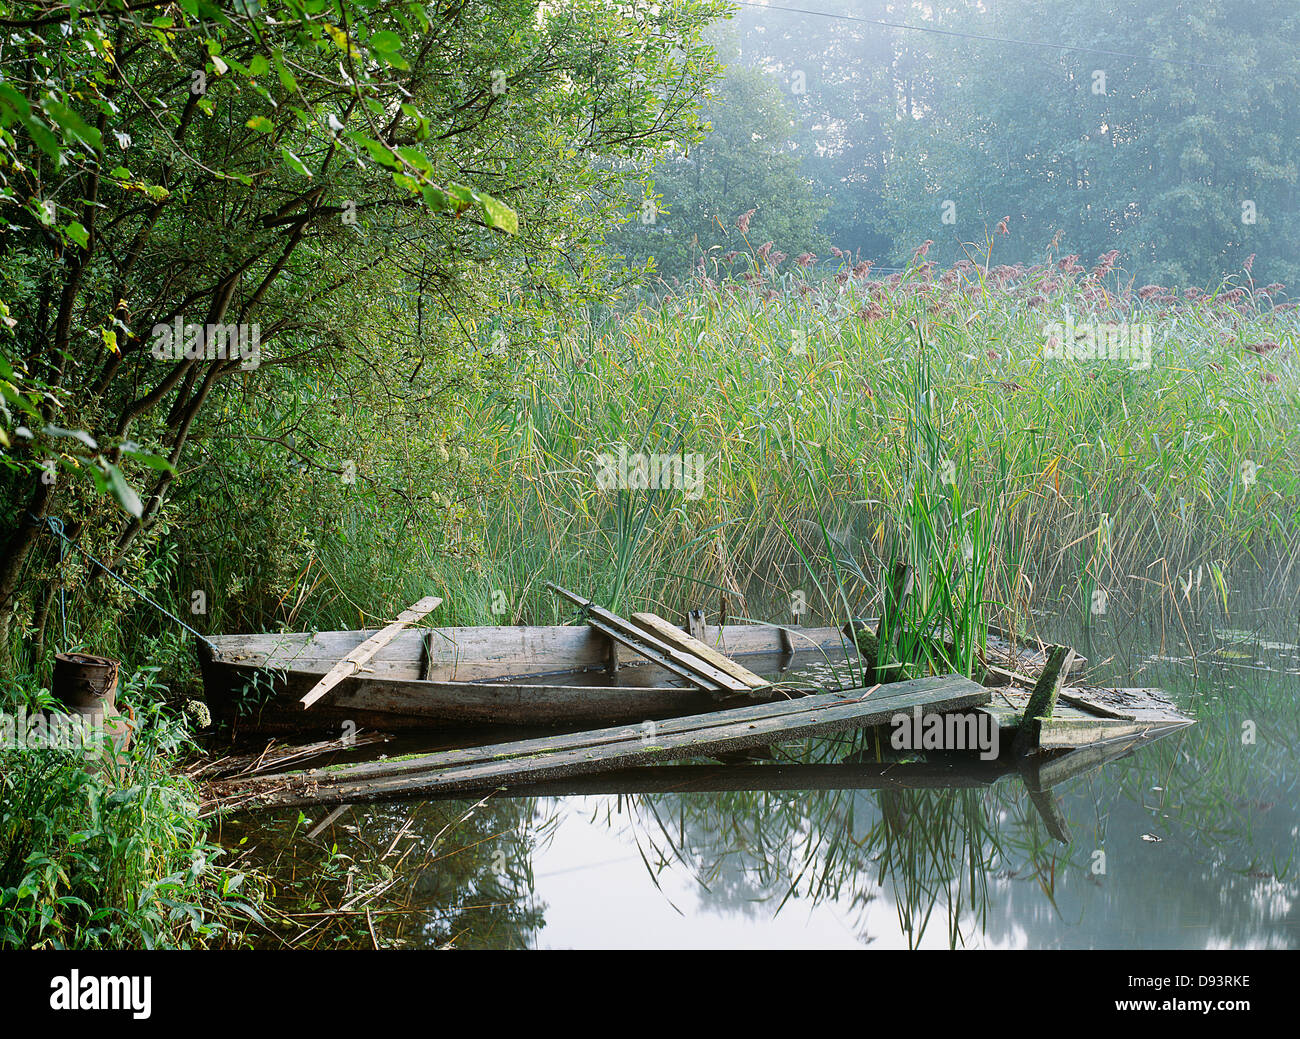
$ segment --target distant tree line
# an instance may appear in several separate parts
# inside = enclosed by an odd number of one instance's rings
[[[998,238],[995,261],[1040,260],[1050,245],[1089,261],[1115,248],[1130,276],[1190,286],[1239,272],[1252,253],[1256,276],[1289,283],[1300,275],[1300,105],[1300,6],[1289,0],[1204,0],[1192,6],[1177,0],[1142,0],[1121,5],[1079,4],[1073,0],[943,0],[921,4],[874,0],[821,0],[788,5],[847,17],[743,7],[719,31],[720,53],[732,66],[706,113],[717,130],[698,147],[661,165],[656,180],[666,217],[632,254],[653,253],[660,270],[680,274],[712,245],[734,249],[737,217],[756,206],[752,227],[789,254],[825,242],[881,263],[905,264],[919,243],[933,241],[928,257],[943,264],[980,252],[1004,218],[1009,235]],[[963,35],[892,28],[853,18],[912,24]],[[790,124],[780,143],[777,123]]]

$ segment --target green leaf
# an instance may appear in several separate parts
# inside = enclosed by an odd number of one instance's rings
[[[447,193],[454,202],[458,210],[467,208],[477,203],[475,191],[467,186],[452,183],[448,185],[446,189]]]
[[[24,127],[36,145],[57,163],[62,162],[62,151],[58,139],[44,122],[33,115],[24,122]]]
[[[85,227],[77,221],[73,220],[68,223],[63,229],[66,236],[84,249],[88,247],[88,233]]]
[[[123,455],[154,470],[168,472],[176,472],[175,468],[169,460],[159,455],[146,451],[131,443],[122,444],[121,451]]]
[[[95,486],[96,492],[101,494],[108,492],[110,488],[107,476],[96,466],[81,467],[80,471],[88,474]]]
[[[400,170],[401,162],[390,151],[377,141],[357,131],[351,131],[344,136],[365,148],[374,160],[387,167]]]
[[[303,176],[310,178],[314,177],[311,171],[291,150],[281,147],[281,154],[286,164],[293,170]]]
[[[433,212],[444,212],[456,208],[447,193],[440,188],[431,185],[427,185],[421,188],[421,193],[429,209]]]
[[[402,70],[409,69],[409,65],[401,54],[401,39],[395,32],[383,30],[371,34],[367,42],[372,51],[391,67]]]
[[[29,415],[40,418],[40,412],[31,401],[8,382],[0,380],[0,396]]]
[[[396,33],[388,30],[381,30],[371,34],[368,40],[370,47],[380,53],[390,53],[394,51],[400,51],[401,39]]]
[[[515,211],[498,200],[488,195],[478,193],[477,198],[484,221],[488,227],[501,230],[509,234],[514,235],[518,233],[518,217]]]
[[[143,506],[138,494],[128,483],[118,467],[110,463],[104,463],[108,477],[111,492],[125,511],[129,514],[138,519],[142,516]]]
[[[274,129],[274,125],[268,117],[258,115],[250,118],[245,125],[249,128],[262,133],[269,133]]]
[[[422,140],[427,137],[430,131],[430,126],[429,121],[415,105],[408,103],[402,103],[400,107],[402,112],[409,117],[416,120],[416,136],[417,140]]]
[[[92,436],[83,430],[75,430],[65,429],[51,424],[45,426],[42,432],[49,436],[76,439],[92,451],[98,449],[98,445]]]
[[[425,154],[418,149],[407,147],[398,147],[397,154],[411,166],[420,172],[430,176],[433,172],[433,165]]]
[[[273,58],[276,70],[282,87],[287,91],[296,92],[298,88],[297,81],[285,64],[280,51],[277,50],[273,52]]]
[[[22,94],[6,82],[0,82],[0,125],[7,126],[15,122],[25,123],[30,117],[31,113],[30,106]]]
[[[324,28],[341,52],[352,58],[356,58],[360,56],[358,51],[345,31],[328,22],[323,22]]]
[[[43,103],[44,110],[64,132],[66,136],[81,142],[96,151],[102,150],[102,142],[99,130],[89,125],[71,108],[52,98],[47,98]]]

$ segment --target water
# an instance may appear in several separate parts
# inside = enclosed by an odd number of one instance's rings
[[[388,804],[350,807],[312,838],[306,836],[330,811],[268,813],[228,820],[221,837],[279,878],[283,909],[306,914],[347,906],[346,915],[297,917],[300,944],[492,947],[1030,947],[1300,947],[1296,774],[1300,736],[1296,651],[1288,639],[1221,630],[1202,635],[1196,663],[1150,633],[1085,648],[1126,684],[1160,686],[1199,723],[1052,789],[1073,837],[1068,845],[1052,839],[1017,774],[959,789],[664,792]],[[781,755],[808,762],[837,761],[863,747],[859,736],[782,747]]]

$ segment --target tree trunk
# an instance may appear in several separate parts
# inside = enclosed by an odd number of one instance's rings
[[[16,524],[0,552],[0,654],[7,652],[8,639],[16,606],[20,579],[29,555],[39,538],[46,513],[53,495],[54,485],[38,482],[36,489],[15,520]]]

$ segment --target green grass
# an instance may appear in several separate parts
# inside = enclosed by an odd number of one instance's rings
[[[447,554],[429,524],[343,496],[321,526],[265,519],[274,534],[256,596],[240,596],[247,575],[218,550],[181,564],[171,557],[180,536],[146,562],[145,585],[182,611],[194,587],[212,590],[203,630],[354,628],[391,615],[427,593],[443,595],[438,624],[556,623],[573,612],[544,589],[549,579],[621,611],[649,607],[672,617],[700,605],[710,617],[783,621],[883,616],[891,658],[915,670],[972,669],[991,621],[1018,630],[1047,610],[1058,627],[1144,613],[1152,606],[1194,631],[1189,612],[1228,613],[1229,597],[1247,585],[1270,603],[1294,596],[1300,547],[1295,310],[1274,308],[1277,291],[1229,283],[1201,296],[1124,289],[1111,273],[967,266],[939,275],[922,267],[890,282],[844,270],[829,276],[777,272],[752,261],[751,277],[695,281],[672,296],[601,315],[584,315],[538,339],[511,389],[473,401],[466,423],[484,446],[485,492],[471,505],[486,518],[477,552]],[[189,783],[174,772],[184,741],[145,680],[124,695],[146,714],[136,749],[109,776],[67,756],[0,750],[0,945],[73,947],[202,944],[239,940],[266,882],[216,862]],[[92,602],[70,604],[71,640],[192,674],[190,643],[107,584]],[[1150,322],[1154,332],[1152,367],[1044,357],[1044,327],[1071,314],[1079,320]],[[704,455],[702,492],[602,486],[596,456],[623,446],[630,452]],[[901,609],[888,601],[889,576],[900,563],[912,567],[914,590]],[[8,710],[36,695],[22,688],[2,691]],[[1101,594],[1109,613],[1092,613]]]
[[[884,281],[845,263],[839,272],[779,271],[745,256],[734,277],[719,270],[665,297],[573,319],[536,337],[511,386],[469,402],[462,425],[477,443],[475,491],[456,506],[483,517],[475,545],[452,553],[440,533],[443,512],[377,508],[373,497],[321,494],[327,510],[310,523],[272,512],[255,528],[264,572],[244,573],[221,551],[183,551],[181,563],[158,563],[159,597],[183,612],[195,587],[210,592],[202,630],[333,629],[371,625],[429,593],[445,597],[434,620],[443,624],[554,623],[573,613],[544,590],[547,579],[588,594],[619,611],[648,606],[673,617],[702,606],[710,618],[834,620],[885,613],[886,578],[898,561],[912,565],[916,591],[897,620],[900,655],[913,661],[936,656],[935,632],[948,644],[931,663],[968,670],[989,621],[1022,630],[1038,609],[1096,624],[1103,597],[1111,618],[1157,607],[1181,621],[1186,610],[1219,608],[1247,581],[1273,597],[1294,596],[1299,555],[1296,313],[1278,288],[1231,282],[1197,294],[1127,286],[1105,264],[1093,274],[1067,260],[1029,269],[968,263],[943,273],[921,266]],[[193,679],[188,636],[161,629],[145,609],[98,611],[70,603],[74,641],[169,662],[169,680]],[[1153,332],[1151,367],[1045,357],[1045,327],[1073,320],[1148,322]],[[596,456],[623,447],[630,452],[699,454],[705,458],[702,493],[601,486]],[[274,499],[285,509],[305,485],[278,489]],[[102,628],[110,623],[132,636],[119,648]],[[226,539],[252,535],[223,526]]]
[[[258,909],[264,895],[262,879],[225,862],[231,856],[209,838],[207,825],[197,819],[197,791],[175,768],[190,740],[165,708],[145,671],[123,688],[118,702],[130,705],[136,719],[133,743],[128,753],[71,751],[12,744],[0,751],[0,948],[115,948],[196,947],[243,943],[244,930],[263,921]],[[0,708],[9,715],[51,702],[40,690],[14,690],[0,698]]]

